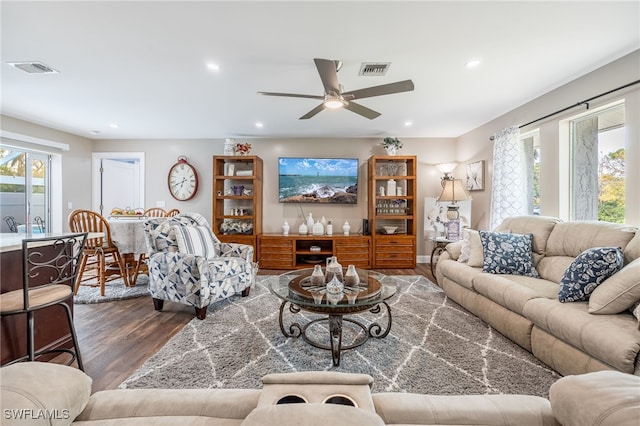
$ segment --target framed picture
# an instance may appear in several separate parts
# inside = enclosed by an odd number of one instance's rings
[[[447,236],[447,225],[450,220],[446,218],[448,202],[438,202],[436,197],[425,197],[424,202],[424,239],[428,240]],[[457,202],[459,206],[458,233],[464,227],[470,227],[471,209],[471,200]]]
[[[469,191],[476,191],[485,189],[485,184],[484,182],[485,174],[484,170],[486,161],[482,160],[467,164],[466,169],[466,189]]]

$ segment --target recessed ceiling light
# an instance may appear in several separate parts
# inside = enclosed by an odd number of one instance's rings
[[[411,121],[405,121],[404,125],[407,127],[409,127],[413,125],[413,122]]]
[[[219,66],[219,65],[212,63],[208,63],[207,66],[208,69],[214,71],[218,71],[220,69]]]
[[[468,68],[472,68],[476,67],[480,64],[480,60],[474,59],[472,59],[465,63],[465,66]]]
[[[89,133],[93,135],[97,135],[101,133],[100,132],[99,130],[91,130]]]
[[[116,123],[112,123],[108,125],[110,126],[108,127],[115,129],[119,128],[119,125]]]
[[[255,125],[256,127],[261,128],[264,126],[262,122],[256,122]]]

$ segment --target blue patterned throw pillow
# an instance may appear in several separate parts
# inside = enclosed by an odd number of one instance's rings
[[[620,248],[614,247],[598,247],[585,250],[579,255],[575,259],[567,269],[561,279],[558,297],[560,302],[566,302],[587,301],[595,288],[623,267],[623,254]]]
[[[533,263],[532,250],[533,234],[517,234],[479,231],[484,253],[483,272],[498,274],[507,274],[529,276],[537,278],[539,275]]]

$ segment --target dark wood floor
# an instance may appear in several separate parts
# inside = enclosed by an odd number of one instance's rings
[[[74,305],[75,323],[86,373],[93,378],[93,392],[108,389],[114,389],[137,369],[190,321],[194,318],[194,311],[192,307],[176,303],[165,303],[162,313],[154,311],[152,300],[146,296],[122,301],[96,304]],[[429,279],[433,280],[428,264],[419,264],[416,269],[376,269],[385,275],[423,275]],[[261,270],[260,275],[281,273],[283,271],[267,271]]]

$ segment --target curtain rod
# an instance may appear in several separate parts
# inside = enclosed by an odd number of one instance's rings
[[[619,87],[597,95],[582,101],[549,114],[524,124],[520,125],[519,128],[522,128],[535,123],[546,119],[581,105],[586,105],[586,108],[589,109],[589,102],[599,98],[615,92],[632,86],[640,83],[640,80],[634,81]],[[493,141],[495,136],[491,136],[489,139]]]

